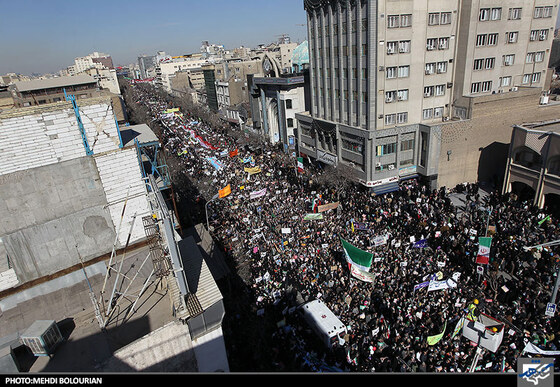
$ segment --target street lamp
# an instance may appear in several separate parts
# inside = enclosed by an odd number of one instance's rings
[[[216,194],[205,204],[205,209],[207,225],[207,230],[210,231],[209,226],[208,209],[208,204],[213,201],[219,197],[219,194]]]

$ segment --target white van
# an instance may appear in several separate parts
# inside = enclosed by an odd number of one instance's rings
[[[347,328],[321,300],[314,300],[300,306],[304,318],[326,346],[331,349],[338,345],[343,346],[345,343],[344,337],[347,333]]]

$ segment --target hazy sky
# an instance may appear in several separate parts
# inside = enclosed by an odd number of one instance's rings
[[[92,0],[0,0],[0,74],[11,72],[26,74],[55,72],[74,63],[74,58],[97,51],[110,54],[115,65],[126,65],[136,61],[140,54],[154,54],[160,50],[172,55],[178,55],[199,52],[202,40],[224,45],[228,49],[243,46],[251,47],[276,41],[281,34],[288,34],[294,43],[306,40],[306,19],[302,0]]]

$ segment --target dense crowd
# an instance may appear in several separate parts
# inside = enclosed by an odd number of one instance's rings
[[[303,172],[297,170],[295,160],[265,143],[257,148],[246,146],[243,136],[229,136],[227,130],[213,128],[187,112],[169,111],[175,106],[138,87],[132,88],[136,102],[145,106],[164,128],[161,140],[168,153],[179,160],[183,173],[200,185],[201,199],[207,204],[209,228],[226,253],[251,269],[246,280],[250,287],[256,313],[279,322],[272,337],[278,370],[294,371],[411,372],[468,372],[476,356],[477,345],[459,334],[453,336],[453,331],[469,306],[476,300],[480,311],[504,323],[503,339],[497,351],[483,350],[475,363],[477,371],[498,372],[516,372],[517,358],[538,355],[524,352],[528,342],[545,351],[560,351],[559,319],[544,314],[556,282],[559,260],[554,247],[524,248],[560,239],[558,219],[510,194],[482,191],[476,183],[433,190],[413,179],[401,182],[398,191],[377,196],[359,184],[337,189],[318,184],[323,168],[307,161]],[[320,298],[348,327],[344,345],[330,352],[317,343],[297,312],[297,305]],[[367,282],[351,276],[340,239],[374,255],[370,270],[374,280]],[[480,236],[492,235],[489,265],[475,263]],[[453,280],[453,286],[438,290],[414,286],[435,278]],[[318,205],[339,202],[338,207],[321,213],[322,219],[304,219],[307,214],[318,214]],[[451,196],[460,190],[465,201],[461,208],[453,204]],[[427,339],[444,331],[444,335],[436,344],[429,344]],[[231,193],[218,193],[229,186]]]

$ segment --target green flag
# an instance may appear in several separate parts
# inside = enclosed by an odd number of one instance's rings
[[[446,323],[445,321],[443,331],[439,334],[433,336],[429,336],[427,339],[428,346],[429,345],[434,345],[439,342],[442,338],[445,332],[446,328]]]
[[[538,223],[539,226],[546,221],[550,219],[550,215],[549,215],[540,221]]]
[[[348,263],[356,266],[363,271],[368,272],[372,262],[373,254],[362,250],[352,245],[346,241],[341,238],[341,240],[345,256]]]

